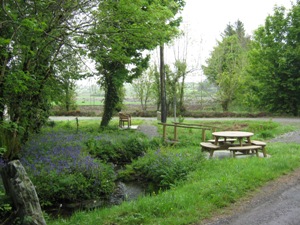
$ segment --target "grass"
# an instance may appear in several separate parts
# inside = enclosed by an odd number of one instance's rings
[[[254,157],[241,159],[234,159],[230,158],[226,159],[200,160],[195,170],[188,175],[187,179],[176,184],[170,190],[162,192],[150,194],[133,201],[125,202],[120,205],[107,208],[88,211],[76,212],[70,219],[63,218],[56,220],[50,220],[46,223],[50,225],[74,224],[116,224],[120,225],[141,224],[164,224],[168,225],[191,224],[200,223],[202,220],[210,217],[216,213],[220,212],[227,206],[237,201],[242,197],[256,190],[267,182],[292,171],[300,166],[300,144],[267,143],[267,152],[273,157],[269,158],[258,158]],[[217,124],[223,129],[239,126],[246,130],[254,131],[256,139],[266,140],[283,133],[290,131],[297,128],[290,126],[282,126],[273,122],[227,121],[229,122]],[[175,154],[180,152],[193,155],[199,150],[198,144],[201,132],[195,130],[183,129],[179,134],[179,139],[183,139],[189,138],[190,141],[169,149]]]

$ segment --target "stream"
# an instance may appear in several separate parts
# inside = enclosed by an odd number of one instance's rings
[[[55,218],[64,217],[68,217],[72,215],[75,211],[82,210],[90,210],[98,208],[107,207],[120,204],[125,201],[131,201],[135,200],[139,197],[144,195],[148,193],[146,185],[140,183],[130,182],[129,183],[117,182],[117,186],[115,192],[111,195],[110,199],[98,199],[81,202],[75,203],[61,204],[55,207],[45,209],[46,212]]]

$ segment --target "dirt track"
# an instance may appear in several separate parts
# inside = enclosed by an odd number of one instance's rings
[[[223,215],[216,215],[210,220],[203,221],[201,224],[212,225],[300,225],[300,169],[297,170],[276,180],[272,181],[250,196],[225,209]]]

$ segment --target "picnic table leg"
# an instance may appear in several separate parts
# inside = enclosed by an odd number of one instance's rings
[[[213,156],[214,150],[210,150],[210,153],[209,158],[212,158]]]
[[[219,137],[215,136],[215,143],[213,144],[218,145],[218,141]]]
[[[235,158],[236,157],[235,152],[237,151],[232,151],[233,153],[233,158]]]
[[[247,137],[247,142],[250,146],[251,144],[250,137]]]
[[[238,138],[238,140],[240,144],[241,147],[242,145],[242,138]]]

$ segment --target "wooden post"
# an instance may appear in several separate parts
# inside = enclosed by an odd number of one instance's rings
[[[174,126],[174,141],[178,142],[176,141],[178,141],[177,128],[177,123],[175,123]]]
[[[202,131],[202,141],[205,141],[206,139],[205,132],[205,128],[203,128]]]
[[[166,140],[166,124],[163,124],[163,139]]]
[[[24,168],[18,159],[10,162],[1,170],[1,174],[6,193],[11,197],[15,211],[13,218],[9,218],[9,222],[4,224],[14,224],[18,218],[19,224],[34,225],[46,225],[42,212],[37,194],[34,186],[28,176]]]
[[[76,118],[76,133],[78,133],[79,129],[79,121],[77,116]]]

